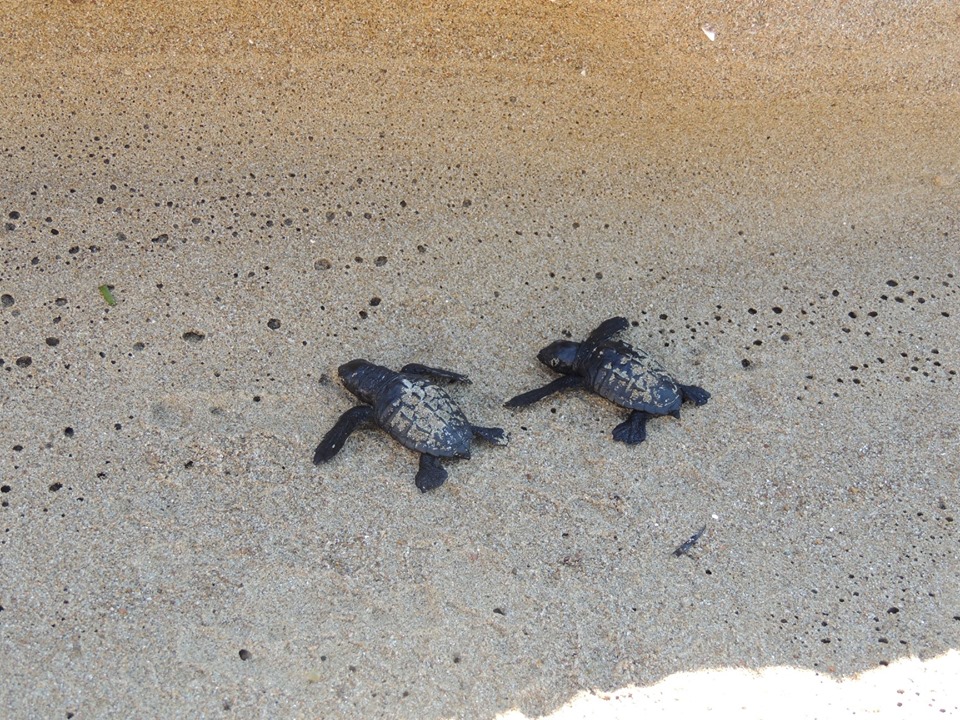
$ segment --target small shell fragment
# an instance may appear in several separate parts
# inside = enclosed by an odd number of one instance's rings
[[[716,32],[712,25],[708,24],[702,24],[701,29],[706,36],[710,41],[715,41],[716,37]]]

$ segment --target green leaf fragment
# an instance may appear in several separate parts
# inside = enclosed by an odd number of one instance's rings
[[[117,302],[113,294],[109,285],[104,284],[98,288],[101,295],[108,305],[115,306]]]

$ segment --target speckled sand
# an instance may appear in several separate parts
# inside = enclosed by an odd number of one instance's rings
[[[864,672],[879,689],[857,708],[899,716],[960,712],[957,691],[917,679],[959,646],[960,298],[960,16],[951,3],[847,2],[690,4],[665,2],[339,3],[30,1],[0,5],[0,398],[0,713],[6,718],[492,718],[501,713],[550,714],[585,690],[605,694],[666,682],[678,696],[729,705],[748,683],[697,684],[706,668],[813,676],[809,699]],[[469,373],[474,384],[450,389],[474,422],[508,429],[509,447],[476,446],[472,460],[448,463],[449,483],[427,496],[413,487],[416,457],[376,430],[358,432],[330,465],[312,466],[313,447],[353,399],[336,381],[336,366],[357,356],[390,366],[421,362]],[[681,380],[711,391],[709,405],[650,423],[647,443],[629,448],[609,438],[624,413],[602,400],[575,391],[517,412],[501,408],[504,399],[552,379],[534,353],[567,332],[577,339],[618,313],[635,322],[626,338],[657,355]],[[708,529],[687,558],[670,552],[705,523]],[[669,692],[652,703],[669,714]]]

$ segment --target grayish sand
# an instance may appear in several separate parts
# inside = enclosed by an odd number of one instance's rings
[[[960,17],[951,3],[847,2],[720,5],[701,14],[678,3],[522,2],[415,4],[394,10],[358,3],[21,3],[0,8],[0,215],[0,387],[4,421],[0,429],[0,703],[7,717],[492,717],[500,712],[549,713],[581,691],[650,685],[682,670],[790,666],[842,679],[908,657],[931,658],[960,647],[958,533],[960,293]],[[413,486],[416,457],[376,430],[360,431],[329,466],[310,464],[315,443],[354,399],[335,381],[336,366],[356,356],[397,367],[411,361],[455,368],[475,381],[451,390],[474,422],[507,428],[509,447],[478,446],[471,460],[448,463],[449,483],[427,496]],[[500,407],[506,398],[552,379],[534,353],[566,332],[578,337],[618,313],[635,321],[627,338],[714,395],[708,405],[650,423],[647,443],[627,448],[609,438],[623,411],[577,391],[516,412]],[[705,523],[708,529],[688,558],[670,552]],[[97,292],[112,285],[115,307]]]

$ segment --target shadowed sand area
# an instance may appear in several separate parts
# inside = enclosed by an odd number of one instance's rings
[[[854,678],[905,668],[905,687],[960,644],[958,569],[960,287],[960,16],[950,3],[851,2],[722,4],[701,12],[679,3],[524,1],[508,3],[243,3],[25,2],[1,8],[0,211],[0,667],[0,703],[10,717],[465,717],[552,713],[583,691],[673,687],[703,670],[791,672],[826,693]],[[375,429],[358,431],[330,464],[310,463],[317,442],[354,400],[336,380],[336,366],[358,356],[395,368],[413,362],[455,369],[474,381],[450,390],[473,423],[505,427],[509,447],[475,446],[472,459],[447,462],[448,483],[424,496],[412,484],[418,458]],[[647,442],[630,448],[610,438],[624,411],[577,390],[513,412],[502,401],[555,377],[535,360],[538,348],[565,335],[580,338],[613,314],[632,320],[625,339],[657,355],[681,382],[705,386],[710,403],[649,424]],[[956,691],[910,699],[916,713],[958,712]],[[704,524],[708,529],[686,557],[671,552]],[[896,713],[899,696],[874,694],[875,710]]]

